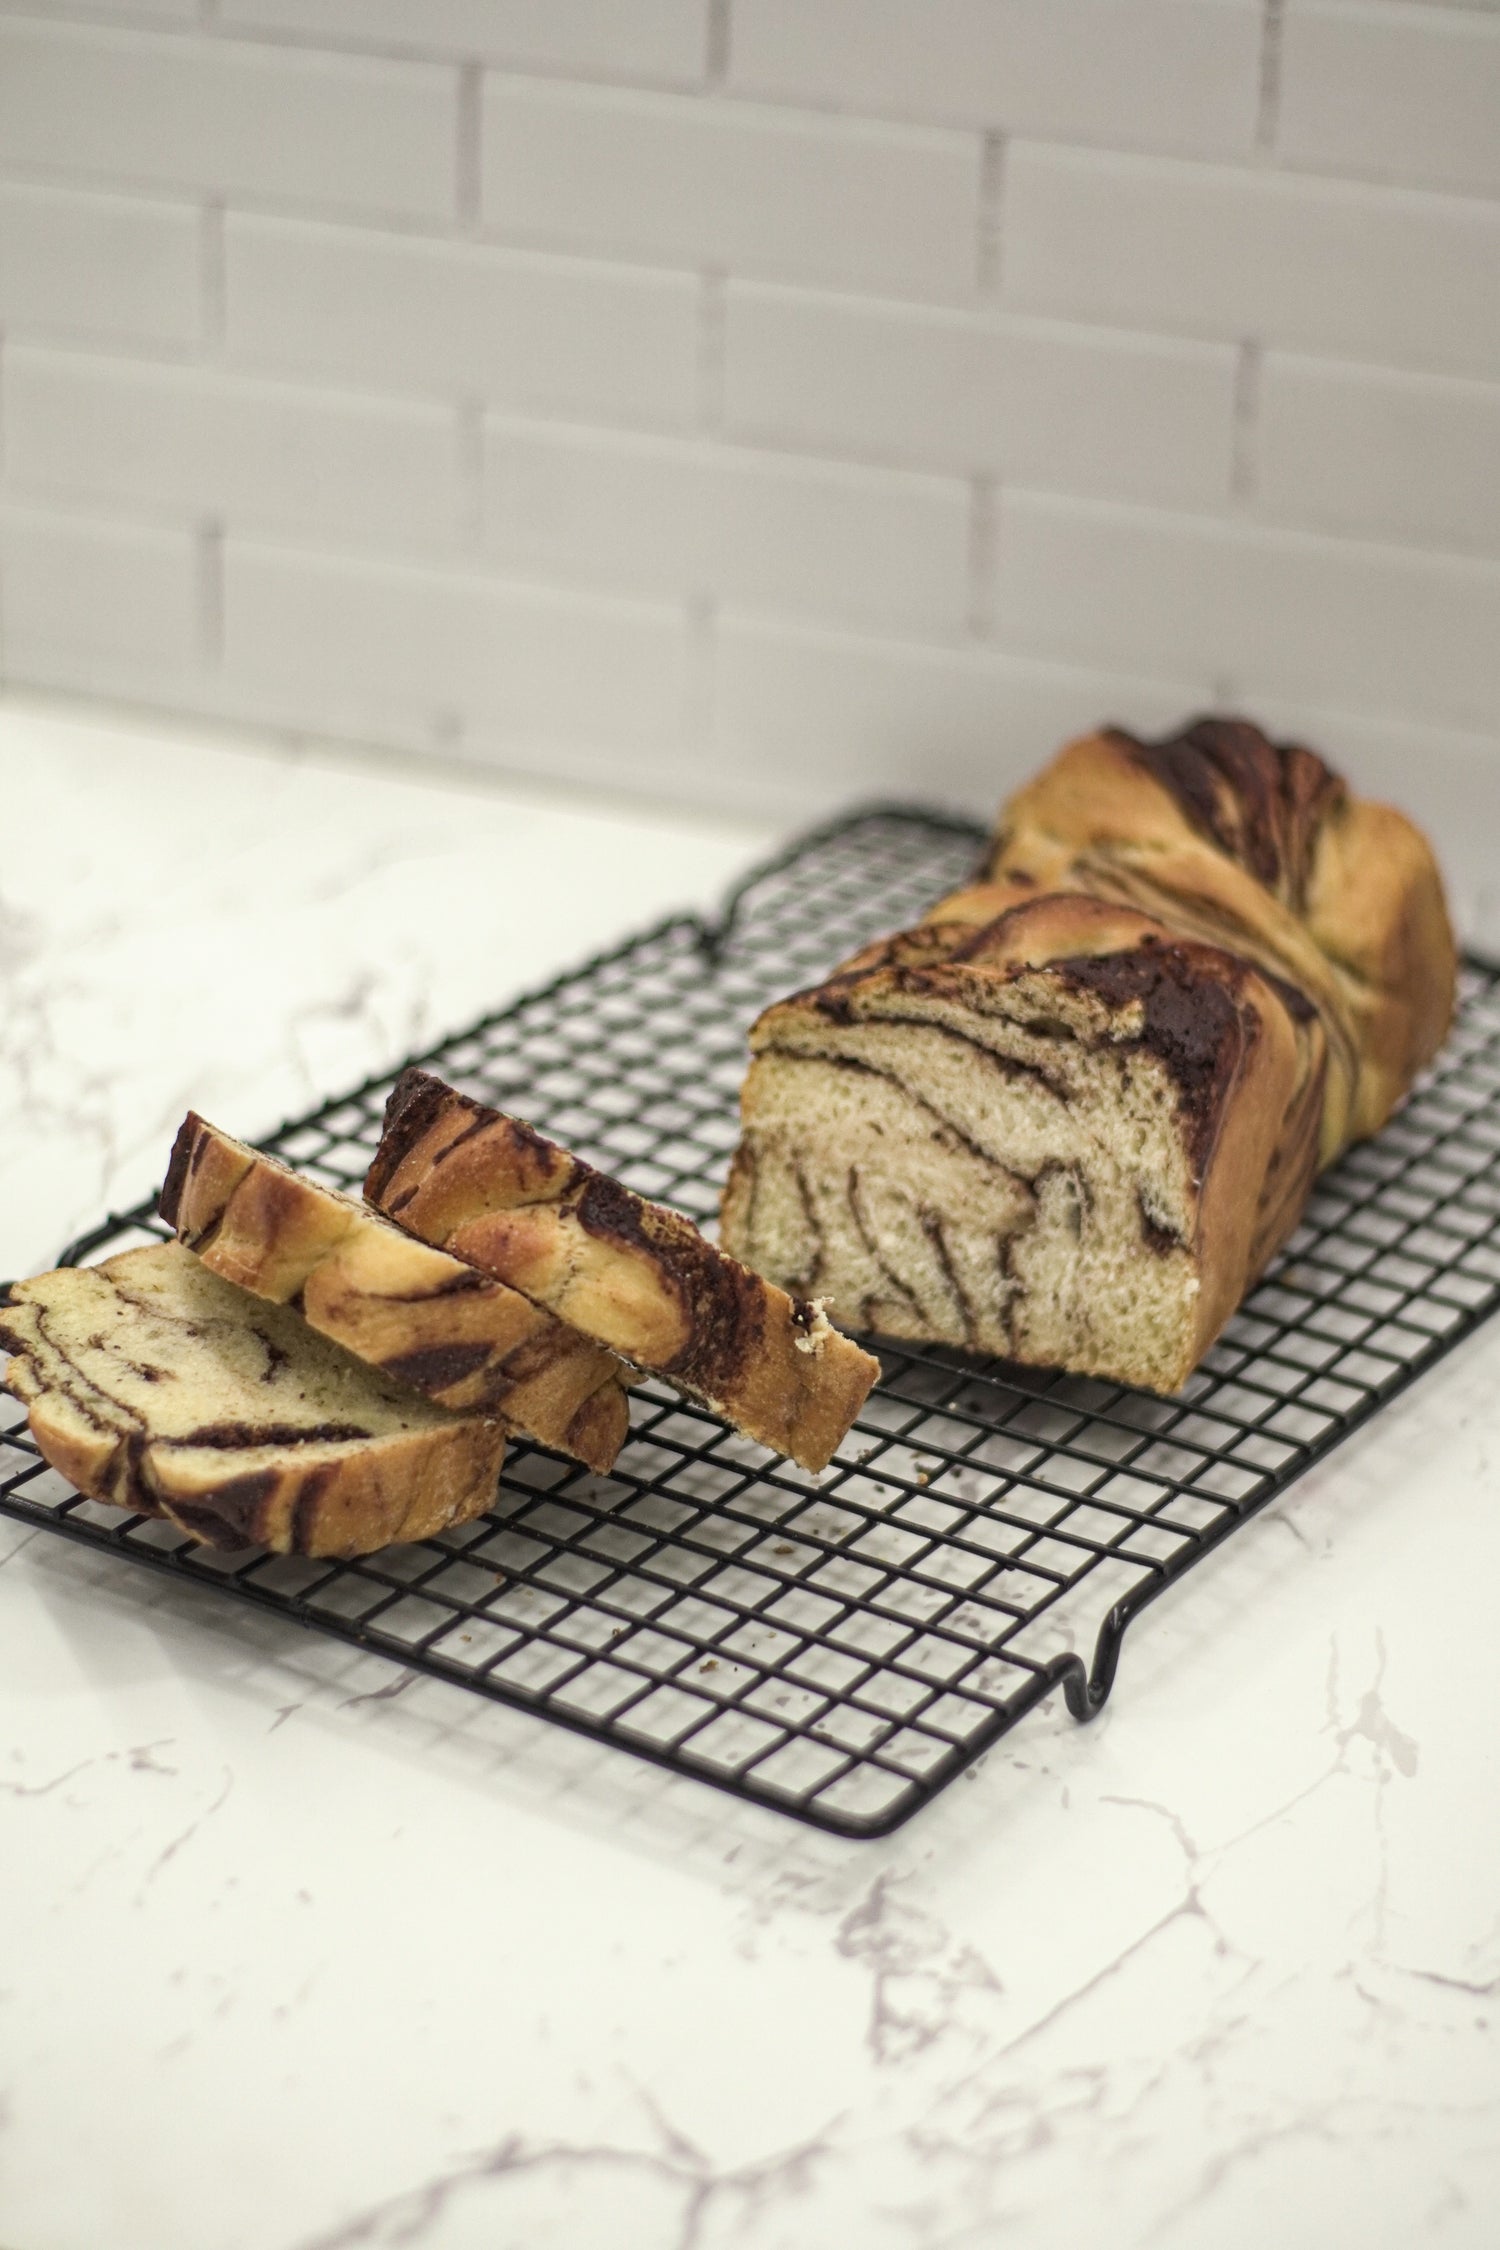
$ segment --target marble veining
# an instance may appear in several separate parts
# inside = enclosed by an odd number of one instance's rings
[[[1500,1806],[1491,1716],[1500,1682],[1500,1328],[1482,1331],[1171,1592],[1131,1631],[1113,1703],[1082,1729],[1053,1700],[891,1839],[852,1845],[294,1627],[21,1526],[0,1524],[0,2241],[37,2250],[911,2250],[1241,2250],[1245,2245],[1488,2248],[1500,2237]],[[25,1271],[103,1208],[145,1191],[187,1101],[250,1133],[676,903],[709,897],[768,840],[746,829],[322,766],[17,712],[0,714],[0,770],[12,819],[42,843],[0,871],[0,1262]]]

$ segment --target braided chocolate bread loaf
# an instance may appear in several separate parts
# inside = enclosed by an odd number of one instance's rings
[[[1272,742],[1247,722],[1206,719],[1157,744],[1111,729],[1075,742],[1005,807],[979,883],[942,901],[921,925],[864,950],[821,986],[773,1005],[753,1027],[739,1142],[721,1212],[724,1247],[784,1288],[827,1298],[849,1325],[1172,1390],[1178,1388],[1301,1213],[1316,1172],[1352,1140],[1375,1132],[1442,1041],[1452,1014],[1457,962],[1439,875],[1426,839],[1397,811],[1357,799],[1312,751]]]

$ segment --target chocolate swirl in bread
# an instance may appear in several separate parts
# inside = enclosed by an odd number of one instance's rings
[[[473,1101],[423,1071],[409,1070],[397,1084],[387,1107],[383,1138],[365,1185],[369,1201],[401,1227],[510,1284],[582,1333],[692,1393],[750,1435],[812,1469],[825,1465],[878,1375],[878,1362],[831,1328],[816,1305],[794,1299],[714,1248],[687,1219],[632,1192],[518,1120]]]
[[[348,1557],[425,1536],[479,1514],[493,1500],[506,1434],[493,1418],[449,1412],[367,1367],[315,1333],[289,1308],[266,1304],[214,1274],[174,1241],[121,1254],[94,1268],[62,1269],[15,1285],[0,1318],[0,1347],[10,1353],[6,1383],[27,1404],[32,1435],[45,1458],[89,1497],[174,1523],[201,1543],[231,1549],[261,1544],[281,1553]]]
[[[865,949],[823,986],[775,1005],[754,1026],[740,1142],[722,1209],[727,1247],[784,1287],[825,1292],[848,1320],[875,1332],[946,1342],[1174,1390],[1299,1216],[1316,1171],[1354,1137],[1375,1130],[1440,1042],[1451,1014],[1456,962],[1438,875],[1425,841],[1398,813],[1357,800],[1310,750],[1273,743],[1246,722],[1203,720],[1156,744],[1113,730],[1076,742],[1006,807],[981,881],[941,902],[923,925]]]
[[[1146,742],[1120,729],[1107,729],[1109,739],[1125,746],[1129,756],[1175,798],[1188,822],[1228,857],[1239,862],[1265,886],[1299,910],[1304,904],[1315,839],[1324,819],[1346,795],[1343,784],[1314,753],[1297,745],[1274,743],[1250,723],[1226,719],[1202,719],[1157,742]]]
[[[448,1407],[500,1415],[511,1426],[606,1472],[629,1431],[625,1368],[615,1355],[576,1333],[516,1291],[442,1251],[416,1241],[361,1203],[298,1174],[276,1159],[233,1139],[191,1112],[179,1130],[160,1204],[161,1215],[211,1270],[270,1301],[293,1305],[315,1329],[358,1357]]]
[[[1354,796],[1312,751],[1271,741],[1245,721],[1204,719],[1153,745],[1114,728],[1076,741],[1007,804],[982,883],[936,911],[986,921],[1015,897],[1045,890],[1082,893],[1135,906],[1182,933],[1234,952],[1303,997],[1322,1021],[1329,1063],[1320,1144],[1324,1163],[1350,1141],[1376,1131],[1440,1044],[1452,1015],[1457,958],[1439,874],[1427,840],[1400,812]]]

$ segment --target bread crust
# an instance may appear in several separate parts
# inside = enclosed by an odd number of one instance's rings
[[[1002,810],[986,869],[989,884],[1080,892],[1139,906],[1182,933],[1233,951],[1302,994],[1322,1018],[1329,1057],[1319,1146],[1326,1165],[1348,1144],[1376,1132],[1447,1035],[1456,996],[1457,955],[1436,860],[1420,830],[1393,808],[1357,798],[1312,750],[1274,741],[1246,721],[1205,717],[1154,743],[1110,727],[1072,742]]]
[[[209,1396],[222,1371],[205,1333],[202,1290],[186,1288],[171,1261],[194,1261],[175,1243],[124,1253],[97,1268],[59,1270],[16,1285],[0,1315],[0,1346],[10,1353],[5,1382],[27,1406],[32,1435],[43,1457],[89,1498],[173,1523],[201,1543],[226,1550],[262,1546],[282,1554],[346,1558],[431,1534],[482,1513],[492,1500],[506,1445],[503,1424],[483,1416],[450,1414],[416,1399],[405,1413],[387,1383],[351,1362],[337,1368],[337,1419],[321,1426],[304,1411],[294,1426],[277,1426],[278,1399],[300,1408],[342,1356],[311,1335],[294,1315],[214,1282],[207,1325],[230,1323],[265,1349],[268,1375],[265,1412],[259,1421],[194,1423],[180,1411],[183,1391],[201,1379]],[[136,1359],[123,1360],[104,1334],[79,1338],[119,1312]]]
[[[879,1362],[829,1326],[816,1305],[795,1299],[718,1250],[684,1217],[642,1198],[517,1120],[474,1101],[426,1073],[411,1069],[399,1080],[387,1108],[383,1138],[365,1185],[370,1202],[398,1225],[507,1281],[587,1335],[694,1394],[750,1435],[812,1470],[825,1466],[878,1376]]]
[[[790,1287],[822,1268],[815,1238],[824,1226],[798,1155],[822,1156],[821,1129],[788,1091],[797,1059],[865,1069],[853,1026],[959,1028],[1005,1016],[1017,1026],[1004,1068],[1054,1082],[1060,1076],[1018,1045],[1029,1022],[1099,1055],[1111,1049],[1169,1084],[1196,1305],[1173,1342],[1079,1332],[1052,1362],[1169,1391],[1181,1383],[1300,1216],[1316,1172],[1353,1139],[1375,1131],[1439,1045],[1453,1013],[1457,957],[1434,859],[1421,834],[1397,812],[1358,801],[1311,751],[1272,742],[1246,722],[1202,720],[1155,744],[1109,728],[1071,744],[1005,807],[979,880],[936,904],[922,924],[864,948],[821,986],[768,1008],[751,1032],[753,1059],[742,1097],[743,1131],[722,1204],[721,1239],[734,1252]],[[952,1343],[956,1336],[890,1291],[872,1293],[862,1325]],[[897,1189],[909,1188],[915,1141],[887,1122],[876,1160]],[[775,1225],[757,1214],[757,1187],[773,1161],[797,1185],[800,1219],[784,1185]],[[917,1080],[935,1067],[929,1056],[904,1083],[908,1103],[933,1098],[933,1142],[954,1129],[954,1108]],[[951,1264],[941,1229],[954,1216],[928,1200],[915,1215]],[[1012,1319],[997,1344],[989,1321],[989,1347],[1036,1360]],[[1032,1154],[1017,1191],[1032,1197],[1051,1166]],[[1159,1250],[1143,1181],[1139,1255]],[[883,1245],[849,1189],[847,1225]],[[1009,1250],[1001,1243],[997,1302],[1009,1286]],[[983,1149],[970,1169],[980,1180],[999,1152]]]
[[[295,1305],[313,1328],[365,1361],[449,1408],[500,1415],[510,1425],[602,1472],[609,1470],[628,1432],[627,1372],[617,1357],[564,1325],[515,1289],[404,1233],[352,1198],[323,1187],[189,1113],[179,1131],[160,1203],[161,1215],[210,1270],[272,1302]]]

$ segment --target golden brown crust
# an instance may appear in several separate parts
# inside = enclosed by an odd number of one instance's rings
[[[365,1186],[370,1201],[398,1225],[509,1282],[585,1334],[690,1391],[751,1435],[809,1468],[823,1467],[852,1422],[879,1371],[877,1361],[823,1322],[816,1307],[797,1301],[714,1248],[686,1218],[645,1200],[519,1122],[469,1099],[424,1072],[407,1071],[390,1098],[382,1141]]]
[[[320,1186],[189,1113],[177,1137],[159,1208],[180,1239],[214,1272],[274,1303],[293,1303],[312,1327],[366,1362],[450,1408],[488,1413],[603,1472],[611,1466],[629,1430],[626,1371],[617,1357],[579,1335],[515,1290],[447,1254],[416,1241],[351,1198]]]
[[[1402,814],[1380,803],[1350,799],[1339,819],[1329,822],[1320,835],[1307,886],[1306,912],[1308,932],[1335,970],[1352,1019],[1360,1060],[1358,1086],[1346,1132],[1350,1141],[1376,1133],[1445,1039],[1453,1017],[1458,963],[1440,873],[1427,841]]]
[[[1154,744],[1112,728],[1074,741],[1006,804],[986,875],[991,883],[1080,892],[1136,905],[1185,934],[1237,953],[1304,994],[1322,1018],[1329,1056],[1319,1147],[1325,1164],[1353,1139],[1375,1132],[1447,1035],[1456,993],[1457,956],[1436,864],[1425,837],[1398,811],[1355,798],[1315,754],[1297,745],[1275,743],[1246,721],[1203,719]]]
[[[504,1454],[505,1429],[494,1419],[446,1413],[414,1398],[407,1410],[392,1387],[319,1340],[294,1316],[213,1280],[208,1291],[173,1265],[194,1263],[177,1244],[124,1253],[96,1269],[63,1269],[16,1285],[0,1317],[0,1347],[10,1353],[6,1384],[27,1406],[32,1435],[42,1455],[88,1498],[172,1522],[201,1543],[227,1549],[258,1546],[311,1557],[350,1557],[469,1520],[490,1505]],[[265,1365],[261,1382],[248,1386],[225,1374],[225,1330]],[[221,1418],[226,1395],[243,1409],[243,1420]]]
[[[137,1507],[143,1488],[154,1503],[153,1509],[207,1544],[230,1548],[263,1545],[273,1551],[317,1558],[348,1558],[423,1539],[479,1515],[492,1502],[503,1454],[502,1426],[468,1417],[437,1437],[424,1434],[348,1452],[334,1462],[313,1463],[268,1456],[227,1476],[214,1456],[148,1447],[139,1476],[121,1492],[98,1495],[128,1507]]]
[[[1043,1019],[1047,994],[1093,994],[1104,1011],[1097,1035],[1154,1057],[1173,1081],[1181,1142],[1196,1191],[1189,1239],[1199,1286],[1193,1337],[1175,1367],[1180,1382],[1300,1216],[1318,1166],[1381,1124],[1444,1037],[1453,1009],[1457,959],[1437,869],[1425,840],[1398,812],[1357,800],[1311,751],[1273,743],[1246,722],[1203,720],[1156,744],[1110,729],[1072,743],[1005,807],[983,878],[938,903],[921,925],[867,947],[821,986],[768,1009],[752,1031],[753,1062],[742,1100],[744,1132],[723,1201],[722,1240],[752,1257],[761,1135],[799,1184],[804,1172],[789,1140],[787,1081],[767,1075],[797,1054],[847,1071],[863,1067],[849,1041],[818,1044],[817,1026],[944,1019],[981,1021],[1004,994],[1016,1020]],[[1084,1348],[1065,1364],[1163,1387],[1160,1360],[1131,1359],[1128,1336],[1110,1363]],[[871,1326],[942,1337],[900,1302],[869,1307]],[[783,1279],[799,1265],[787,1246],[805,1225],[783,1207],[770,1269]],[[1095,1033],[1070,1005],[1058,1031],[1087,1042]],[[942,1212],[917,1204],[916,1217],[941,1245]],[[1048,1079],[1038,1060],[1021,1061],[1013,1042],[1008,1067]],[[807,1190],[799,1185],[809,1236],[818,1232]]]

